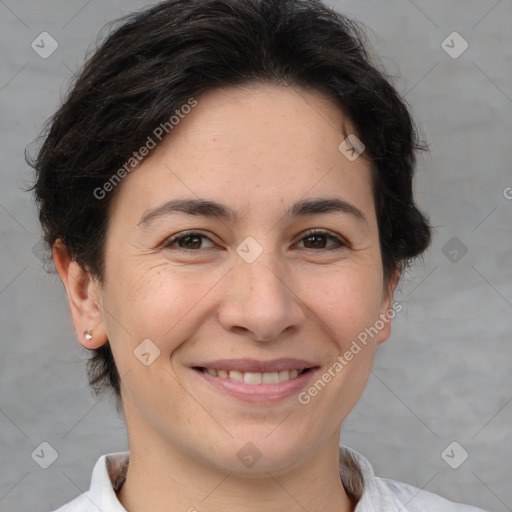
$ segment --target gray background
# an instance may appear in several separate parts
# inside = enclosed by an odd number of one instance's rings
[[[369,0],[354,2],[338,0],[329,4],[369,25],[368,35],[389,74],[396,76],[396,84],[411,105],[432,150],[420,160],[416,188],[419,204],[429,213],[436,232],[431,250],[404,278],[396,297],[405,307],[395,320],[391,338],[380,347],[365,394],[345,424],[341,441],[368,456],[378,475],[400,480],[453,499],[495,511],[512,510],[512,344],[511,335],[512,321],[512,201],[510,156],[512,125],[512,0],[451,1]],[[83,363],[87,355],[76,341],[63,288],[56,274],[45,274],[40,260],[39,227],[31,197],[21,189],[31,183],[32,173],[22,158],[25,146],[38,135],[43,122],[52,114],[89,49],[103,24],[144,5],[144,1],[28,1],[0,0],[1,38],[0,89],[2,140],[0,186],[0,337],[0,511],[48,511],[68,501],[88,487],[92,468],[100,454],[127,449],[123,422],[110,400],[95,401],[88,390]],[[34,462],[30,453],[45,440],[58,451],[58,459],[45,471]],[[57,40],[60,47],[47,59],[40,58],[30,44],[44,30]],[[467,460],[455,470],[444,461],[440,453],[455,440],[470,454]],[[442,49],[441,42],[455,30],[470,44],[462,55],[454,60]],[[451,460],[459,460],[461,449],[456,447]]]

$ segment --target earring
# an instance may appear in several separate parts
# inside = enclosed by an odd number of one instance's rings
[[[88,330],[84,331],[84,338],[88,341],[90,341],[93,337],[92,332],[91,330]]]

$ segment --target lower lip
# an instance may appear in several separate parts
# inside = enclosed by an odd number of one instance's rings
[[[241,381],[236,381],[231,379],[212,376],[205,372],[194,369],[193,370],[209,384],[222,391],[240,400],[252,402],[278,402],[292,396],[296,396],[306,385],[318,369],[314,368],[300,375],[293,379],[273,384],[248,384]]]

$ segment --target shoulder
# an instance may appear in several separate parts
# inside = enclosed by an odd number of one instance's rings
[[[374,477],[370,491],[375,502],[384,505],[389,505],[389,510],[399,510],[403,512],[486,512],[481,509],[474,507],[450,501],[436,494],[426,491],[405,483],[378,477]],[[388,510],[388,508],[380,508],[380,510]]]
[[[99,458],[94,467],[92,475],[90,488],[70,502],[52,512],[97,512],[100,510],[111,512],[126,512],[117,498],[116,491],[121,481],[124,477],[124,473],[129,457],[129,452],[118,452],[104,455]]]
[[[377,477],[368,459],[358,452],[346,446],[341,445],[340,450],[340,476],[345,488],[359,500],[354,512],[486,512],[481,509],[458,503],[452,502],[438,495],[413,486],[408,484],[389,479]]]
[[[84,493],[79,496],[61,507],[52,512],[87,512],[91,511],[97,512],[98,509],[92,501],[88,498],[87,493]]]

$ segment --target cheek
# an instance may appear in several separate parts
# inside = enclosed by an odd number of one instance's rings
[[[111,282],[118,284],[107,289],[104,303],[112,318],[109,324],[113,344],[123,347],[123,354],[119,354],[119,364],[134,362],[128,357],[143,340],[149,339],[158,347],[162,354],[170,355],[183,340],[192,334],[191,330],[199,325],[197,319],[199,304],[218,279],[215,272],[208,274],[201,274],[202,278],[198,279],[197,272],[192,271],[184,272],[183,268],[174,268],[165,263],[153,267],[133,265],[119,265],[111,274]]]
[[[316,380],[300,396],[301,403],[309,403],[318,413],[317,420],[319,425],[329,425],[333,429],[343,421],[358,401],[366,385],[375,355],[376,344],[373,334],[368,333],[379,317],[382,294],[382,288],[379,284],[378,269],[374,274],[369,267],[356,271],[352,268],[336,272],[321,278],[316,277],[314,291],[306,285],[303,293],[308,293],[306,302],[315,307],[312,312],[316,317],[316,323],[325,335],[324,339],[327,343],[318,343],[319,350],[325,351],[322,360],[324,365]]]
[[[314,315],[320,320],[319,325],[328,329],[331,337],[335,339],[340,349],[345,349],[362,331],[375,323],[379,316],[382,298],[382,286],[378,269],[373,270],[369,267],[363,267],[356,269],[347,267],[324,273],[323,275],[316,275],[314,279],[309,276],[302,277],[302,296]]]

